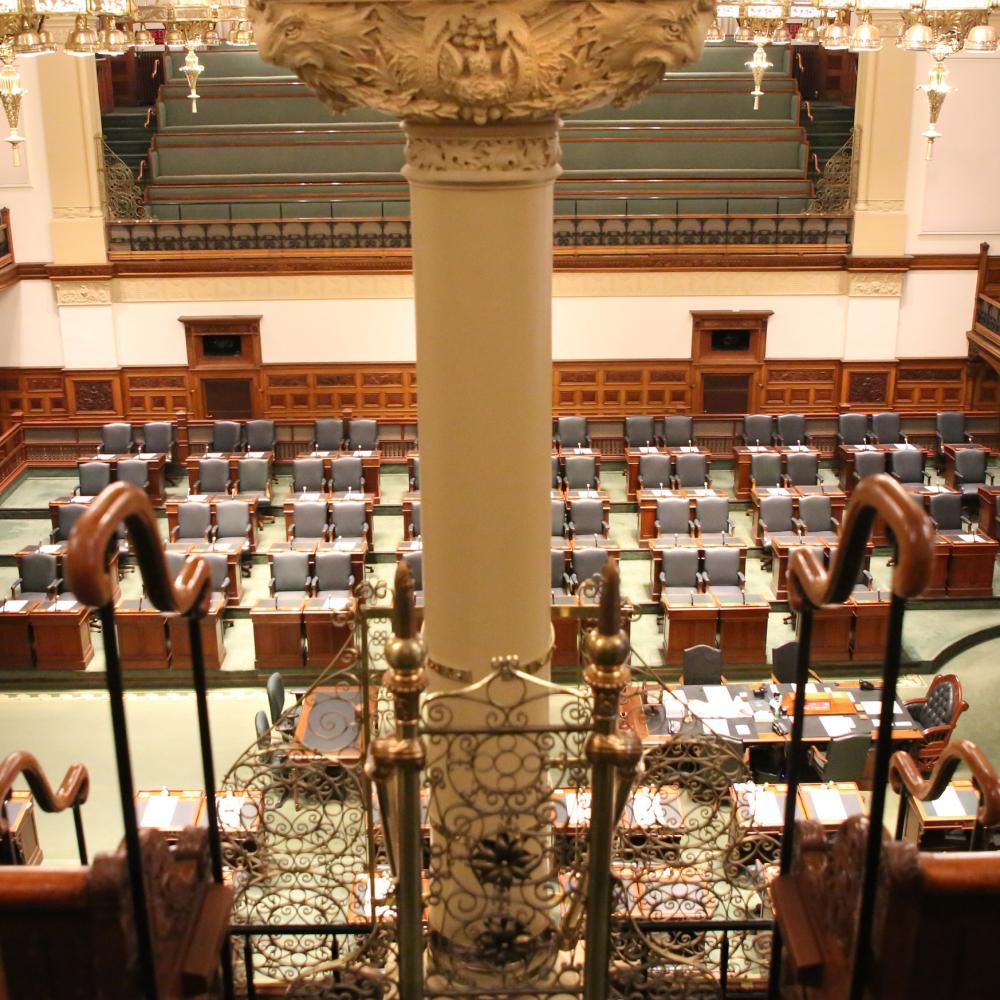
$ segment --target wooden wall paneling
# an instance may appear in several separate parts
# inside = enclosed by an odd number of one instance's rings
[[[964,408],[966,400],[966,387],[967,363],[965,359],[906,359],[897,361],[894,397],[894,405],[899,408],[947,410]]]
[[[558,414],[598,414],[612,416],[635,414],[685,413],[691,410],[691,387],[690,364],[685,361],[638,359],[633,361],[558,361],[553,364],[553,413]]]
[[[124,409],[133,419],[156,420],[172,420],[177,410],[187,410],[191,405],[192,392],[188,370],[183,366],[167,368],[124,369],[121,374],[123,389]]]
[[[991,366],[977,358],[970,362],[967,384],[967,404],[969,409],[984,410],[1000,410],[1000,376]]]
[[[759,405],[762,412],[829,412],[837,407],[840,380],[840,364],[835,361],[798,361],[768,360],[762,372]]]
[[[290,417],[321,413],[342,414],[390,419],[397,418],[415,418],[417,403],[415,366],[408,364],[388,364],[390,365],[266,366],[262,369],[264,408],[269,415]]]

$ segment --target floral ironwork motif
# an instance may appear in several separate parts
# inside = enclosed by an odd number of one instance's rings
[[[491,884],[503,889],[509,889],[514,883],[529,878],[532,870],[538,862],[538,857],[522,847],[518,837],[506,831],[502,831],[494,836],[483,838],[470,855],[470,866],[482,884],[486,885]]]
[[[132,170],[111,148],[103,138],[101,142],[103,158],[103,173],[105,200],[105,215],[110,220],[140,220],[148,217],[141,188]]]
[[[853,210],[856,188],[856,171],[858,163],[858,147],[860,139],[860,129],[854,128],[846,141],[826,162],[816,183],[816,195],[809,205],[809,212],[828,213],[848,212]]]

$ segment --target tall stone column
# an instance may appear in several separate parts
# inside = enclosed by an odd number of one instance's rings
[[[552,184],[558,168],[557,118],[568,111],[637,100],[669,70],[698,59],[713,7],[711,0],[625,0],[603,5],[581,0],[386,0],[307,3],[290,0],[250,0],[258,47],[264,59],[294,70],[334,112],[362,104],[403,118],[407,134],[407,174],[411,187],[418,338],[418,370],[426,632],[429,660],[476,677],[487,673],[491,656],[514,653],[527,663],[543,655],[549,646],[548,488],[551,393],[550,313]]]
[[[407,124],[407,178],[410,184],[416,302],[423,538],[425,543],[424,586],[427,595],[424,632],[432,663],[462,670],[477,679],[489,671],[492,656],[515,653],[525,665],[544,658],[551,641],[548,592],[549,495],[551,435],[551,288],[553,182],[559,170],[557,123],[547,122],[487,126]]]

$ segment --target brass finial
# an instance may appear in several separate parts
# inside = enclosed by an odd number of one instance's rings
[[[401,639],[410,639],[416,635],[416,626],[414,608],[415,581],[411,570],[405,560],[399,560],[395,575],[395,593],[392,618],[392,629],[395,636]]]
[[[630,646],[628,638],[620,626],[621,609],[619,572],[616,564],[610,559],[605,565],[602,575],[602,590],[600,601],[597,627],[586,633],[584,646],[586,661],[599,672],[607,672],[606,680],[616,683],[626,683],[628,671],[623,666],[628,657]],[[590,683],[590,672],[584,672]]]
[[[619,628],[620,606],[620,578],[617,567],[613,560],[608,559],[602,571],[602,589],[598,625],[598,632],[605,636],[617,635]]]
[[[404,676],[410,679],[406,682],[423,684],[422,671],[426,651],[417,626],[414,599],[415,583],[413,574],[404,560],[397,565],[395,580],[395,592],[392,619],[392,637],[386,642],[385,651],[386,659],[393,671],[393,675],[385,680],[391,688],[393,683],[402,683]]]

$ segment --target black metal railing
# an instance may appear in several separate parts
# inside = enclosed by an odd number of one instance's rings
[[[110,255],[324,250],[329,251],[404,251],[412,248],[410,219],[401,217],[281,219],[155,220],[110,221],[107,228]],[[844,252],[851,241],[851,215],[768,214],[634,215],[608,213],[588,215],[557,215],[554,219],[554,246],[558,248],[703,248],[735,247],[753,249],[802,247]]]

